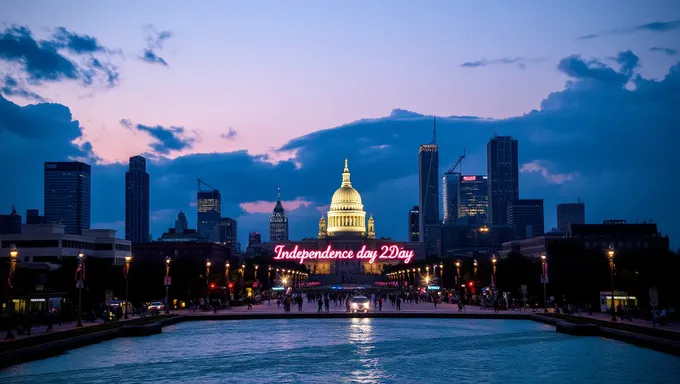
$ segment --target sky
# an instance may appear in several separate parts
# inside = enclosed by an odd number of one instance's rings
[[[362,195],[366,211],[375,215],[377,235],[406,240],[408,210],[417,203],[417,149],[431,139],[432,116],[438,116],[441,174],[466,150],[463,173],[486,174],[485,146],[492,135],[512,135],[520,141],[520,197],[545,199],[546,230],[556,226],[556,204],[580,199],[586,203],[586,220],[593,223],[608,219],[656,222],[675,248],[680,245],[680,205],[677,201],[680,127],[680,4],[676,1],[530,1],[522,2],[378,1],[252,2],[206,1],[199,4],[175,1],[116,2],[7,0],[0,3],[0,150],[1,171],[0,212],[43,207],[43,162],[80,159],[92,164],[92,227],[117,229],[124,236],[124,175],[128,158],[141,153],[151,161],[151,233],[157,238],[172,225],[181,209],[194,224],[197,177],[222,190],[223,215],[239,220],[239,238],[244,244],[250,231],[268,232],[268,219],[280,184],[293,239],[316,236],[318,220],[340,183],[344,157],[348,158],[354,185]]]

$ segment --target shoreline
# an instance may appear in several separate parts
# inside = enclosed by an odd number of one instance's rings
[[[391,312],[348,313],[344,312],[276,312],[272,313],[244,312],[229,312],[221,314],[201,313],[193,314],[174,314],[134,319],[119,323],[113,323],[38,335],[14,341],[7,341],[0,344],[0,369],[27,362],[49,358],[74,349],[122,337],[141,337],[161,333],[163,327],[190,321],[215,321],[301,319],[349,319],[353,318],[436,319],[518,320],[539,322],[556,327],[556,331],[579,337],[597,336],[618,340],[641,347],[655,350],[680,357],[680,333],[661,329],[650,329],[632,324],[609,323],[592,319],[548,313],[528,312],[502,312],[494,313],[411,311]]]

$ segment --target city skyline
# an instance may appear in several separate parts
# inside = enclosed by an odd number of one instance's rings
[[[244,19],[214,32],[228,37],[219,49],[210,49],[185,17],[157,16],[152,6],[144,3],[133,16],[108,27],[99,12],[85,3],[46,6],[38,13],[21,1],[1,4],[4,25],[0,30],[0,139],[7,144],[0,154],[4,177],[18,187],[0,190],[0,206],[16,205],[18,212],[42,207],[41,169],[45,161],[83,160],[92,166],[92,228],[113,228],[124,234],[124,174],[128,157],[140,154],[147,157],[152,191],[150,225],[154,239],[166,230],[181,209],[196,224],[195,178],[205,179],[222,192],[222,215],[239,221],[239,240],[244,244],[249,231],[265,232],[274,202],[271,191],[280,184],[290,198],[282,202],[290,221],[290,238],[304,238],[317,232],[318,219],[335,187],[333,166],[347,156],[355,166],[357,188],[379,222],[380,235],[405,240],[404,213],[417,203],[417,145],[430,141],[432,116],[438,116],[439,178],[467,147],[464,174],[486,174],[485,144],[494,133],[519,139],[520,198],[544,198],[546,231],[556,226],[556,205],[582,199],[588,207],[585,221],[595,223],[608,219],[625,219],[630,222],[655,221],[664,234],[669,234],[674,248],[680,245],[680,226],[673,216],[680,208],[674,193],[680,186],[672,165],[680,161],[671,144],[677,141],[680,117],[676,110],[680,80],[677,50],[679,12],[672,1],[645,5],[605,1],[592,4],[572,2],[519,10],[506,4],[488,10],[476,5],[453,6],[443,2],[426,9],[400,2],[389,10],[371,3],[360,11],[348,5],[337,5],[337,12],[329,12],[329,4],[314,5],[297,31],[282,34],[279,49],[269,43],[291,21],[268,13],[264,17],[273,25],[265,32],[252,31],[259,9],[243,5],[222,6],[230,12],[201,12],[207,26],[216,14]],[[31,51],[7,51],[7,43],[15,40],[30,43],[48,53],[47,40],[77,69],[69,72],[32,61]],[[351,16],[357,22],[348,39],[341,32]],[[183,15],[184,6],[168,3],[168,14]],[[454,13],[466,15],[464,23],[451,23],[445,18]],[[378,24],[397,34],[390,38],[374,30]],[[542,13],[541,22],[528,23],[535,11]],[[301,18],[294,7],[288,10],[294,20]],[[388,11],[394,23],[378,16]],[[567,14],[580,23],[565,23]],[[109,16],[121,12],[110,7]]]

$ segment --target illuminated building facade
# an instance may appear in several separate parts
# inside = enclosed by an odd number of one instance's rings
[[[276,203],[269,221],[269,241],[273,242],[288,241],[288,219],[285,212],[281,202],[281,198],[280,187],[278,190],[277,199]]]
[[[428,252],[434,254],[438,253],[439,243],[440,228],[439,211],[439,190],[438,186],[439,182],[438,169],[439,165],[438,160],[438,146],[436,142],[436,121],[433,130],[433,138],[431,143],[421,145],[418,153],[419,175],[419,209],[420,241],[426,244]]]
[[[508,209],[513,202],[519,198],[519,179],[518,156],[518,141],[508,136],[496,136],[491,139],[487,145],[487,172],[489,184],[489,201],[489,220],[492,225],[498,225],[509,224],[507,215]]]
[[[445,223],[451,223],[456,221],[458,217],[459,207],[459,197],[461,177],[460,173],[456,172],[447,172],[442,179],[443,221]]]
[[[318,228],[318,238],[294,242],[281,242],[269,244],[276,260],[289,259],[305,264],[309,273],[317,280],[323,280],[323,283],[367,283],[375,280],[375,276],[383,273],[383,268],[387,265],[410,262],[411,260],[425,257],[425,245],[419,242],[396,242],[390,239],[376,237],[375,221],[371,214],[367,220],[360,194],[351,184],[348,162],[345,158],[341,185],[333,194],[328,214],[320,218]]]
[[[209,242],[219,242],[219,230],[218,226],[221,220],[221,196],[219,190],[214,189],[212,190],[199,190],[197,194],[197,203],[198,219],[197,228],[198,234]]]
[[[459,190],[458,205],[458,219],[464,219],[471,224],[482,225],[487,223],[488,211],[488,180],[487,176],[465,175],[461,177]]]
[[[409,210],[409,220],[408,224],[409,228],[408,235],[409,241],[414,242],[419,242],[419,206],[415,206]]]

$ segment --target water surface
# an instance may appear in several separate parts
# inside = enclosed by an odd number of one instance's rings
[[[680,358],[616,341],[597,337],[575,337],[557,333],[553,327],[529,321],[511,320],[432,319],[295,319],[291,320],[264,320],[188,322],[165,328],[162,334],[138,338],[121,338],[70,351],[60,356],[15,366],[0,372],[0,383],[130,383],[143,382],[188,383],[463,383],[672,383],[680,376]]]

